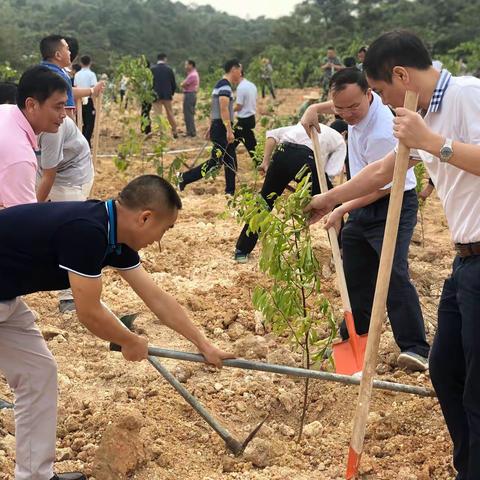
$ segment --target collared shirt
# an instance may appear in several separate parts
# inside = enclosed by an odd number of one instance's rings
[[[393,115],[389,108],[383,104],[379,96],[374,92],[372,92],[373,100],[369,108],[368,114],[357,124],[348,126],[348,142],[349,164],[351,176],[352,178],[368,165],[381,159],[394,150],[398,142],[393,133]],[[405,185],[405,191],[410,190],[416,187],[416,180],[413,168],[408,170]],[[386,189],[391,187],[391,183],[383,187]]]
[[[347,151],[345,141],[341,134],[326,125],[321,124],[321,134],[317,133],[322,153],[326,156],[325,169],[326,174],[333,177],[339,174],[342,170],[345,160]],[[299,123],[292,126],[283,127],[267,131],[266,138],[274,138],[277,144],[286,143],[284,142],[293,143],[299,145],[303,145],[313,150],[313,144],[302,125]]]
[[[9,207],[20,204],[36,202],[35,182],[37,163],[35,152],[37,148],[37,138],[30,124],[20,109],[15,105],[6,105],[0,105],[0,207]]]
[[[183,83],[183,89],[184,93],[197,92],[199,87],[199,84],[200,80],[199,75],[196,69],[193,69],[186,77]]]
[[[56,168],[56,173],[54,185],[59,186],[81,186],[91,181],[94,174],[90,149],[88,142],[73,120],[66,116],[57,133],[41,133],[38,137],[39,152],[37,150],[38,168],[37,175],[39,180],[42,177],[44,169],[49,169]]]
[[[90,88],[94,87],[97,83],[97,78],[95,73],[88,67],[83,67],[80,71],[75,74],[74,79],[74,85],[77,87],[86,88]]]
[[[248,80],[244,78],[240,83],[237,88],[237,103],[243,106],[237,113],[237,118],[247,118],[255,115],[256,111],[257,91],[257,87],[253,83]]]
[[[9,300],[21,295],[41,291],[61,290],[70,287],[68,272],[89,278],[99,278],[104,267],[110,266],[118,270],[134,269],[140,265],[139,253],[124,244],[119,244],[121,249],[110,249],[108,231],[112,226],[105,202],[92,200],[83,202],[49,202],[18,206],[0,211],[0,301]]]
[[[66,82],[67,86],[67,101],[65,107],[68,109],[75,108],[75,101],[73,93],[72,85],[71,80],[69,76],[64,69],[55,64],[45,61],[41,61],[41,65],[48,68],[59,75]]]
[[[438,157],[422,150],[411,150],[411,157],[423,161],[431,179],[434,183],[439,197],[443,205],[448,224],[451,231],[452,238],[455,243],[471,243],[480,241],[480,177],[444,162],[440,162]],[[474,77],[454,77],[446,70],[442,70],[429,107],[424,119],[428,127],[433,131],[445,137],[462,143],[480,145],[480,80]]]
[[[230,119],[232,122],[234,118],[234,114],[233,105],[234,101],[232,88],[230,83],[227,79],[223,78],[217,82],[212,92],[212,96],[211,117],[212,120],[217,120],[221,119],[221,113],[220,102],[219,98],[223,96],[229,98],[229,107]]]

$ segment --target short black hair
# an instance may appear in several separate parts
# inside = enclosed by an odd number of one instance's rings
[[[35,98],[40,104],[46,101],[53,93],[58,92],[66,93],[68,89],[68,86],[66,82],[62,77],[45,66],[37,65],[26,70],[21,77],[18,85],[17,104],[20,109],[24,109],[27,98]]]
[[[354,57],[345,57],[343,60],[343,62],[344,66],[348,68],[349,67],[355,67],[356,65],[356,61]]]
[[[392,71],[395,66],[410,67],[420,70],[426,70],[431,67],[432,63],[430,54],[421,39],[415,34],[406,30],[395,30],[384,34],[377,38],[370,46],[366,54],[365,60],[363,64],[363,68],[367,75],[374,80],[384,81],[388,83],[392,83]]]
[[[335,50],[335,47],[331,46],[329,46],[328,45],[327,50]]]
[[[80,59],[80,63],[87,66],[91,64],[91,57],[88,55],[83,55]]]
[[[17,91],[18,89],[16,84],[12,82],[0,82],[0,104],[17,104]]]
[[[80,71],[82,67],[81,66],[80,64],[76,63],[75,63],[71,65],[71,69],[76,73]]]
[[[194,60],[188,59],[187,62],[189,64],[194,68],[196,68],[196,62]]]
[[[333,92],[339,92],[345,89],[347,85],[352,84],[358,85],[363,92],[366,93],[369,87],[366,77],[360,70],[355,67],[343,68],[345,69],[340,70],[333,75],[330,81],[330,87]]]
[[[225,73],[229,73],[232,69],[236,67],[240,69],[241,65],[238,59],[230,59],[232,60],[228,60],[224,65],[224,69]]]
[[[166,208],[169,210],[182,209],[182,203],[180,198],[174,187],[168,181],[157,175],[142,175],[129,182],[122,190],[118,197],[118,201],[127,208],[133,210],[152,210],[157,211],[161,208]]]
[[[360,53],[366,53],[368,49],[367,48],[366,46],[362,46],[362,48],[361,46],[357,52],[357,54]]]
[[[73,63],[73,62],[78,55],[79,51],[79,44],[78,40],[74,37],[64,37],[64,38],[68,45],[70,52],[70,62]]]
[[[164,53],[159,53],[157,56],[157,60],[161,61],[165,61],[163,60],[167,59],[167,55]]]
[[[53,58],[57,50],[59,49],[61,41],[65,39],[62,35],[53,34],[43,38],[40,42],[40,52],[43,60],[47,60]]]

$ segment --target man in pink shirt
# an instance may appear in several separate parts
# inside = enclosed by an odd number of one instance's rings
[[[65,107],[67,86],[64,80],[46,67],[38,66],[29,69],[21,77],[18,88],[17,105],[0,105],[0,209],[24,203],[33,203],[37,201],[35,187],[37,163],[35,152],[37,148],[37,141],[36,136],[41,132],[55,133],[65,118]]]
[[[197,98],[196,97],[199,86],[199,75],[196,69],[195,61],[191,60],[187,60],[185,63],[185,68],[187,75],[183,82],[180,83],[184,94],[183,107],[184,119],[186,127],[186,136],[192,137],[196,137],[195,118],[195,110]]]

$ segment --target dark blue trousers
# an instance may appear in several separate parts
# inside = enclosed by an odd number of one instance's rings
[[[458,472],[457,480],[480,480],[480,255],[463,258],[457,257],[454,262],[452,275],[445,281],[438,311],[438,326],[430,358],[430,374],[436,392],[454,445],[454,465]]]
[[[348,290],[357,333],[363,334],[368,332],[386,221],[389,199],[389,195],[365,207],[352,211],[342,231],[343,260]],[[415,190],[411,190],[404,193],[401,215],[387,301],[387,309],[395,340],[401,351],[410,351],[428,358],[429,346],[426,340],[424,323],[417,292],[409,277],[408,251],[417,218],[418,202]],[[339,330],[343,338],[349,338],[344,323]]]

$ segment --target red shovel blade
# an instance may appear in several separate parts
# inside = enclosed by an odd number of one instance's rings
[[[333,344],[333,355],[335,363],[335,369],[337,374],[352,375],[360,371],[363,369],[363,364],[367,342],[368,334],[360,335],[356,333],[353,317],[351,312],[345,311],[344,314],[347,328],[349,335],[349,339],[338,343]]]
[[[358,453],[350,446],[347,466],[346,479],[349,480],[356,478],[358,474],[361,457],[361,454]]]

